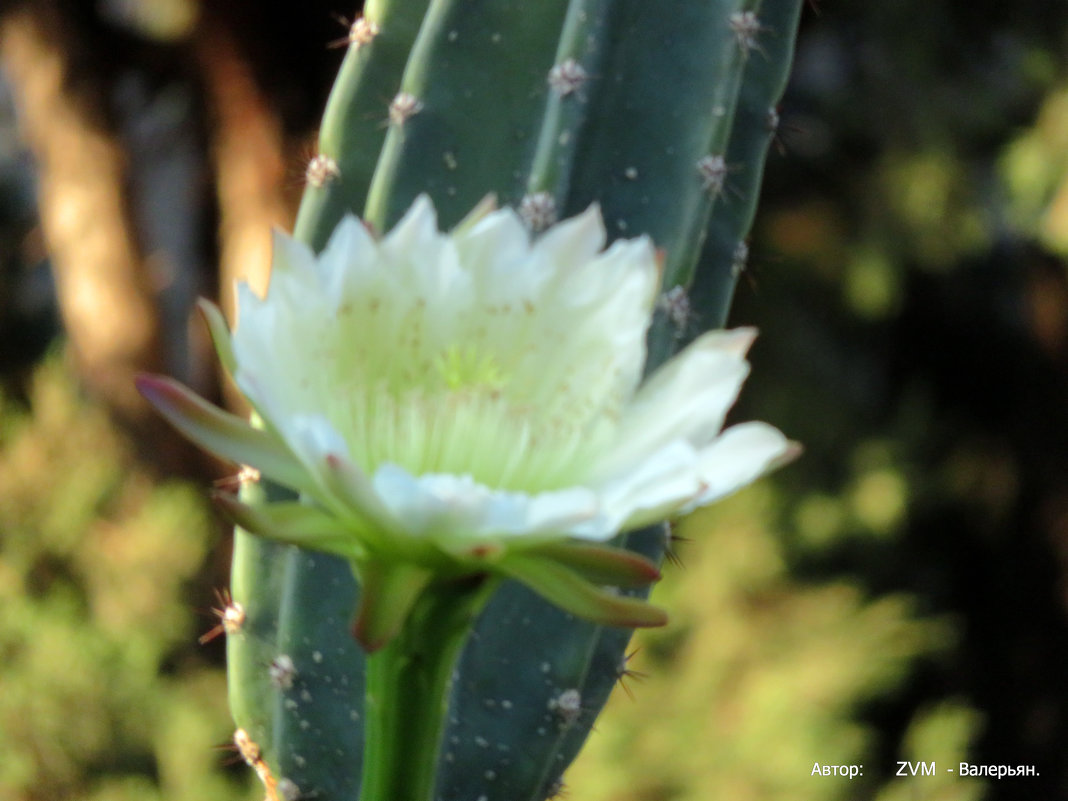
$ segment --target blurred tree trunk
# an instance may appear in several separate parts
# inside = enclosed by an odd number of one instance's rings
[[[71,356],[86,389],[105,402],[142,445],[148,457],[168,469],[194,470],[200,461],[165,428],[137,394],[132,380],[139,371],[173,374],[209,397],[217,393],[217,376],[202,325],[192,312],[197,295],[221,296],[223,308],[232,319],[234,281],[247,280],[260,294],[267,288],[271,226],[289,226],[301,186],[286,176],[304,131],[286,133],[277,104],[278,78],[261,74],[249,42],[264,33],[249,25],[256,3],[203,3],[194,26],[178,40],[154,40],[143,31],[128,31],[101,6],[94,9],[64,0],[40,0],[13,8],[0,17],[0,56],[17,100],[23,136],[35,155],[39,175],[41,224],[56,278],[58,302]],[[299,45],[286,54],[301,59]],[[278,51],[268,51],[280,70]]]
[[[69,67],[65,54],[45,27],[44,13],[21,10],[4,16],[0,30],[4,67],[14,87],[19,104],[23,136],[35,154],[39,172],[41,222],[54,267],[59,304],[76,366],[91,391],[107,400],[121,418],[136,425],[145,418],[148,411],[133,387],[133,376],[140,370],[161,369],[160,328],[152,282],[131,224],[126,188],[128,181],[125,151],[99,119],[92,119],[64,90]]]

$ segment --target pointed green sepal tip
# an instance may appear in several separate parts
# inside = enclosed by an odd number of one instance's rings
[[[250,465],[277,482],[301,491],[315,490],[306,473],[283,443],[274,436],[263,430],[255,428],[242,418],[221,409],[201,398],[186,386],[168,377],[141,373],[134,379],[137,389],[167,421],[193,442],[218,456],[242,465]]]
[[[572,614],[598,624],[625,627],[653,627],[665,625],[668,618],[664,611],[640,599],[626,596],[610,588],[598,586],[571,569],[554,560],[528,552],[520,554],[509,554],[496,564],[497,570],[525,585],[553,604]]]
[[[342,521],[305,502],[285,501],[262,505],[251,505],[244,503],[230,493],[218,491],[211,494],[212,500],[218,509],[237,526],[259,536],[283,543],[334,554],[347,559],[363,558],[367,555],[357,535]]]
[[[585,579],[595,584],[625,587],[644,587],[661,579],[659,568],[646,557],[625,549],[584,542],[556,542],[530,549],[528,553],[551,560],[577,573]]]
[[[418,599],[433,577],[431,571],[413,564],[404,562],[385,563],[374,559],[352,561],[360,589],[360,598],[352,629],[352,635],[367,653],[373,653],[388,643],[399,633]]]
[[[214,347],[220,361],[224,368],[230,376],[234,375],[237,365],[236,358],[233,351],[229,327],[221,310],[216,304],[204,298],[198,298],[197,307],[204,318]]]

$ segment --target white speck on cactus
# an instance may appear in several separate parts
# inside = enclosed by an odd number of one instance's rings
[[[539,192],[525,195],[520,202],[519,211],[520,216],[531,231],[538,232],[545,230],[556,222],[557,216],[556,204],[552,195],[547,192]]]
[[[358,17],[349,28],[348,37],[349,44],[357,48],[371,43],[380,31],[378,24],[363,17]]]
[[[272,660],[268,668],[268,673],[271,684],[277,689],[284,690],[291,689],[297,672],[292,658],[286,654],[281,654]]]
[[[747,265],[749,254],[749,246],[744,240],[740,240],[737,244],[733,252],[732,257],[731,273],[733,278],[737,279],[744,271]]]
[[[582,712],[581,699],[581,692],[577,689],[573,688],[565,690],[549,701],[549,709],[556,713],[564,724],[569,726],[575,722]]]
[[[423,107],[423,103],[413,95],[407,92],[399,92],[391,102],[389,108],[389,117],[390,123],[397,126],[401,126],[410,118],[421,111]]]
[[[781,121],[780,114],[777,108],[771,106],[766,113],[766,122],[767,130],[773,134],[777,132]]]
[[[757,38],[760,33],[765,30],[755,12],[749,10],[732,13],[729,18],[729,26],[744,57],[752,50],[761,50]]]
[[[705,155],[696,163],[696,168],[704,189],[714,198],[722,194],[724,189],[727,175],[730,171],[722,155]]]
[[[676,286],[659,296],[657,307],[664,311],[676,329],[684,329],[690,320],[692,309],[686,290],[681,286]]]
[[[277,788],[277,795],[281,801],[298,801],[303,796],[297,784],[287,777],[283,777],[278,781]]]
[[[340,170],[336,161],[332,158],[321,153],[310,160],[305,171],[305,177],[308,184],[316,188],[321,188],[330,182],[340,177]]]
[[[585,69],[573,58],[569,58],[553,66],[550,70],[548,76],[549,85],[555,93],[562,97],[570,95],[580,89],[586,82],[589,76]]]

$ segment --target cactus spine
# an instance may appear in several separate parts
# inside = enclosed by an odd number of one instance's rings
[[[420,192],[431,194],[444,226],[455,224],[488,194],[519,209],[533,230],[599,202],[612,237],[649,234],[664,254],[664,291],[697,285],[708,324],[723,323],[751,223],[776,103],[785,85],[801,0],[665,0],[542,0],[533,5],[501,0],[368,0],[330,97],[295,230],[297,236],[319,249],[345,211],[356,211],[378,230],[387,230]],[[423,644],[402,638],[374,670],[349,635],[349,617],[359,593],[347,564],[335,558],[267,542],[237,531],[231,591],[247,617],[229,639],[231,708],[243,737],[255,744],[255,765],[271,796],[404,801],[539,800],[551,795],[621,673],[629,632],[577,621],[513,582],[497,588],[466,641],[464,615],[476,608],[473,591],[453,610],[462,620],[443,625],[448,609],[425,609],[425,619],[454,634],[420,674]],[[378,719],[381,704],[428,702],[448,705],[440,726],[394,732],[398,718]],[[666,303],[651,331],[649,369],[666,359],[682,339],[685,314]],[[654,558],[663,555],[664,533],[659,527],[630,535],[625,545]],[[411,759],[416,778],[401,781],[387,775],[399,758]],[[404,737],[412,738],[408,756],[393,752]],[[461,650],[453,679],[451,652]],[[245,494],[276,490],[249,485]],[[686,302],[678,289],[671,302]]]

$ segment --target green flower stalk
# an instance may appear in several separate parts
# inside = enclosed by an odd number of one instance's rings
[[[350,562],[363,590],[354,633],[367,651],[382,647],[398,632],[427,585],[475,576],[512,577],[575,615],[611,625],[646,626],[664,623],[661,610],[604,588],[647,584],[659,577],[655,566],[635,554],[601,544],[621,533],[715,501],[792,457],[796,449],[777,429],[758,421],[720,429],[748,371],[745,355],[754,331],[708,332],[640,385],[648,330],[659,288],[658,256],[648,238],[618,241],[605,251],[605,230],[596,206],[533,239],[513,210],[480,211],[450,234],[440,233],[431,202],[424,195],[380,242],[351,215],[341,222],[321,255],[282,234],[276,235],[271,286],[265,300],[239,286],[239,324],[232,335],[211,306],[207,315],[220,357],[264,424],[258,428],[202,401],[176,382],[160,377],[141,377],[139,388],[171,422],[200,445],[299,492],[300,500],[250,506],[223,494],[219,503],[242,527],[269,538],[342,556]]]

